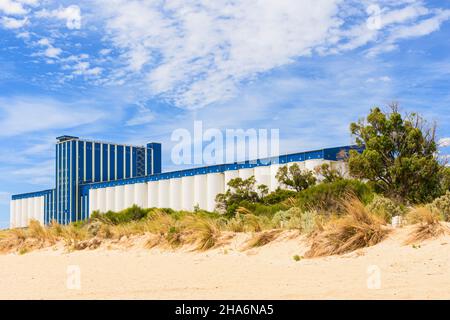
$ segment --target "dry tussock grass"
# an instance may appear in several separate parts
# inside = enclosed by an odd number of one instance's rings
[[[254,234],[252,238],[248,240],[244,248],[245,249],[249,249],[257,247],[261,247],[266,245],[275,240],[281,232],[281,230],[270,230],[268,231],[259,232],[255,234]]]
[[[347,253],[365,247],[372,246],[382,241],[390,230],[383,227],[383,222],[378,218],[367,210],[361,201],[355,197],[348,197],[342,204],[345,210],[345,215],[337,219],[329,221],[326,225],[323,226],[323,230],[315,233],[312,237],[312,244],[310,250],[304,255],[307,257],[316,257]]]
[[[439,215],[426,207],[419,207],[414,209],[408,214],[406,218],[408,222],[412,224],[416,224],[404,244],[412,244],[421,242],[425,240],[436,238],[450,233],[450,230],[445,225],[441,223]]]

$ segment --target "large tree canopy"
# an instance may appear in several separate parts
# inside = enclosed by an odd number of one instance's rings
[[[430,201],[442,192],[442,168],[437,159],[437,144],[435,140],[435,125],[430,126],[419,114],[407,114],[403,116],[399,113],[396,105],[392,105],[390,112],[383,113],[379,108],[372,109],[368,117],[350,125],[351,132],[356,138],[356,143],[360,146],[365,146],[365,150],[361,153],[354,151],[350,152],[349,165],[350,173],[357,178],[366,179],[372,184],[376,191],[380,192],[391,198],[412,203],[418,203]]]

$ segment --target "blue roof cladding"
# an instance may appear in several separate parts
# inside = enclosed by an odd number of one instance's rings
[[[51,189],[42,191],[27,193],[23,194],[15,195],[12,196],[12,200],[18,200],[30,198],[39,197],[47,195],[52,193],[55,189]]]
[[[123,179],[114,181],[99,183],[94,183],[81,185],[81,194],[86,195],[89,191],[89,189],[96,189],[117,186],[169,179],[211,173],[218,173],[233,170],[252,168],[260,166],[267,166],[273,164],[280,164],[292,162],[298,162],[315,159],[336,160],[343,160],[351,149],[361,152],[364,149],[357,146],[344,146],[342,147],[337,147],[298,153],[279,156],[237,163],[217,165],[182,170],[151,175],[143,177],[128,179]]]

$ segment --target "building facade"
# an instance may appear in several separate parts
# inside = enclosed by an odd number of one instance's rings
[[[88,219],[92,212],[120,211],[135,205],[145,208],[155,207],[179,210],[193,210],[195,206],[214,212],[216,195],[225,191],[230,180],[237,177],[245,179],[254,176],[258,184],[265,184],[272,192],[279,187],[276,177],[279,166],[296,163],[303,169],[312,170],[323,162],[345,169],[343,159],[350,149],[358,149],[354,146],[348,146],[296,153],[258,160],[189,169],[162,173],[161,143],[150,143],[145,146],[135,146],[84,140],[70,136],[57,137],[56,152],[56,188],[38,192],[12,196],[10,211],[10,228],[26,227],[31,219],[37,220],[44,224],[49,224],[52,220],[62,224]]]

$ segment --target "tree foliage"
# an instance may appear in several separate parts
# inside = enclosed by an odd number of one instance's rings
[[[256,181],[254,176],[252,176],[247,179],[237,178],[233,179],[228,182],[228,188],[225,193],[219,194],[216,197],[216,209],[220,212],[226,212],[231,213],[239,203],[246,201],[252,203],[260,202],[268,193],[268,187],[265,185],[260,185],[256,186]]]
[[[279,168],[276,177],[280,184],[299,192],[311,186],[315,185],[317,180],[313,172],[308,170],[301,170],[297,163],[295,163],[289,166],[283,166]]]
[[[437,159],[437,145],[435,139],[435,125],[430,125],[419,115],[415,113],[403,115],[399,113],[397,105],[393,104],[390,111],[385,113],[378,108],[373,108],[365,120],[363,119],[356,123],[352,123],[350,127],[352,135],[356,136],[356,143],[360,146],[365,146],[365,150],[361,154],[354,151],[350,151],[349,166],[350,174],[361,179],[367,179],[377,192],[382,193],[386,196],[401,202],[418,203],[430,201],[442,193],[442,168]]]
[[[331,167],[328,163],[323,163],[323,164],[315,168],[316,173],[321,175],[323,178],[322,182],[326,183],[330,183],[344,179],[344,176],[342,172],[336,169]]]

